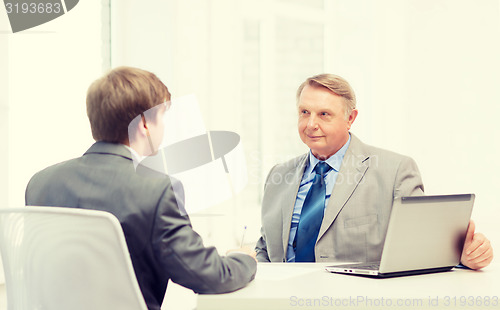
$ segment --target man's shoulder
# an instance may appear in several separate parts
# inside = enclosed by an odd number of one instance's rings
[[[67,182],[75,179],[83,179],[92,180],[96,178],[105,179],[118,179],[124,183],[119,186],[142,187],[165,187],[173,180],[166,174],[148,169],[139,164],[136,168],[130,159],[122,154],[114,152],[91,152],[94,145],[82,156],[51,165],[35,173],[31,179],[29,184],[42,184],[48,182]],[[86,156],[91,154],[92,157]]]
[[[59,174],[64,174],[64,171],[66,171],[72,167],[78,165],[78,162],[79,158],[74,158],[72,159],[67,160],[54,164],[53,164],[37,172],[33,175],[32,180],[37,178],[41,178]]]
[[[276,164],[272,169],[272,171],[278,171],[294,169],[303,165],[307,159],[308,153],[307,153],[300,155],[286,161]]]
[[[394,161],[409,160],[413,160],[409,156],[390,150],[364,143],[360,139],[353,135],[353,137],[350,148],[350,152],[347,154],[353,154],[357,156],[364,156],[367,158],[377,158],[381,160]]]

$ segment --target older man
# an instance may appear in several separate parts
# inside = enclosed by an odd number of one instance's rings
[[[346,80],[332,74],[322,74],[308,78],[297,90],[298,128],[301,139],[310,149],[308,153],[273,167],[267,178],[262,206],[262,222],[261,237],[256,245],[257,259],[263,262],[312,262],[355,261],[364,262],[380,260],[381,254],[393,201],[397,197],[423,194],[423,184],[416,164],[411,158],[364,144],[349,131],[358,114],[354,92]],[[481,234],[474,234],[474,222],[470,223],[461,261],[465,265],[473,269],[483,268],[491,262],[493,254],[490,242]]]

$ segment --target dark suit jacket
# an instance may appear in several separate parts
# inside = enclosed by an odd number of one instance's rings
[[[256,262],[249,255],[235,254],[225,257],[220,257],[214,247],[205,248],[199,235],[192,229],[189,218],[178,209],[183,209],[183,201],[177,201],[173,191],[172,182],[179,182],[166,176],[158,177],[143,176],[135,172],[130,152],[124,145],[101,142],[97,142],[81,157],[57,164],[39,172],[30,179],[26,192],[26,205],[70,207],[108,211],[116,216],[122,225],[135,272],[141,289],[149,309],[160,309],[169,279],[198,293],[222,293],[236,290],[244,286],[253,279],[256,271]],[[183,193],[177,193],[179,197],[183,197]]]
[[[364,262],[380,260],[390,214],[394,198],[413,195],[423,195],[423,184],[416,164],[411,158],[364,144],[355,135],[351,134],[351,142],[344,157],[331,197],[325,210],[324,216],[315,247],[316,262]],[[262,223],[261,236],[256,246],[258,260],[264,262],[286,262],[286,254],[293,211],[301,179],[308,161],[308,153],[287,162],[274,166],[268,175],[262,205]]]

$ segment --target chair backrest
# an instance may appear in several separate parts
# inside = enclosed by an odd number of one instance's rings
[[[76,310],[127,309],[142,310],[147,308],[136,278],[122,229],[118,219],[109,212],[57,207],[21,207],[23,208],[0,209],[0,247],[4,268],[6,284],[8,310]]]

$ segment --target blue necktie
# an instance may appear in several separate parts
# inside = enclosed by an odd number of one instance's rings
[[[298,262],[315,262],[315,257],[314,250],[317,239],[323,218],[325,204],[326,190],[326,185],[324,181],[324,176],[331,168],[326,162],[319,162],[313,170],[316,174],[314,178],[313,183],[306,196],[302,209],[297,229],[296,238],[295,261]]]

